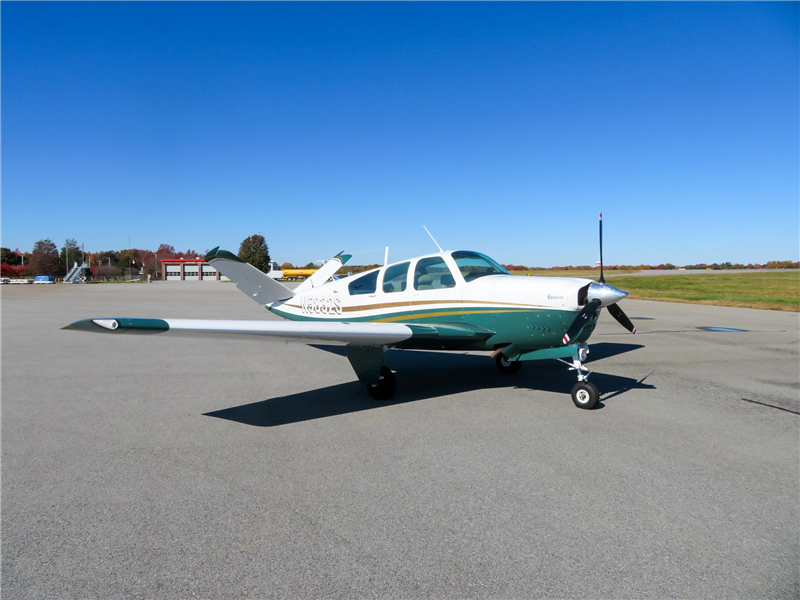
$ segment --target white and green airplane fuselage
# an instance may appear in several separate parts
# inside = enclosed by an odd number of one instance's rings
[[[395,345],[403,348],[494,350],[505,345],[516,344],[520,352],[561,346],[564,334],[582,307],[578,303],[578,292],[593,281],[578,278],[516,277],[504,273],[486,275],[467,281],[457,266],[450,252],[443,252],[387,266],[353,277],[333,281],[319,287],[302,291],[288,300],[267,304],[266,308],[282,318],[298,321],[395,323],[443,325],[457,325],[464,330],[464,335],[422,340],[420,335]],[[449,272],[427,284],[419,285],[420,276],[415,278],[416,263],[432,258],[440,258]],[[384,287],[386,271],[408,264],[406,279],[398,286],[397,281]],[[353,284],[364,278],[375,279],[374,289],[352,293]],[[595,327],[596,315],[583,329],[576,343],[585,342]],[[470,338],[466,333],[473,329],[477,336]],[[441,285],[441,277],[445,278],[448,288]]]
[[[635,329],[616,303],[628,294],[606,284],[578,278],[546,277],[514,277],[486,255],[470,251],[445,251],[391,264],[352,277],[330,280],[350,256],[339,254],[294,289],[288,288],[231,253],[215,247],[205,259],[237,285],[248,296],[284,320],[258,321],[104,318],[81,320],[64,329],[116,334],[229,335],[253,335],[271,339],[345,343],[349,360],[356,374],[376,399],[388,399],[395,392],[394,374],[383,364],[385,348],[432,350],[464,350],[491,351],[501,372],[516,373],[522,361],[571,358],[579,380],[572,393],[576,406],[591,409],[599,400],[599,391],[585,379],[589,372],[582,364],[588,352],[586,342],[594,329],[601,308],[606,307],[619,322],[635,334]]]

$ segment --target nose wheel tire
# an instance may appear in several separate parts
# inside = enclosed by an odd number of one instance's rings
[[[511,374],[515,373],[519,371],[522,365],[521,361],[512,361],[503,355],[499,353],[495,360],[498,370],[502,373],[507,374]]]
[[[595,385],[587,381],[579,382],[572,388],[571,395],[574,403],[578,408],[585,409],[593,409],[599,401],[599,390]]]
[[[378,400],[387,400],[391,399],[395,392],[396,386],[394,375],[388,367],[384,366],[381,368],[380,379],[376,385],[367,385],[368,392],[373,399]]]

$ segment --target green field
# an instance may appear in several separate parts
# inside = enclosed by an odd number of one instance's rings
[[[611,280],[611,284],[629,292],[631,298],[653,300],[717,305],[800,312],[800,271],[795,270],[783,272],[722,274],[705,274],[627,277]]]
[[[639,272],[628,270],[606,272],[607,283],[631,293],[629,298],[754,308],[800,312],[800,270],[788,270],[784,272],[763,272],[755,271],[746,273],[718,274],[699,273],[683,275],[650,276],[610,278],[615,274],[626,274]],[[523,275],[562,277],[581,277],[597,280],[600,274],[595,270],[547,270],[543,271],[514,271],[512,275]]]

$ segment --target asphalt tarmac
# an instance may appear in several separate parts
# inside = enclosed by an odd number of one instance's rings
[[[604,313],[591,340],[592,380],[603,393],[600,409],[577,410],[568,396],[576,377],[559,363],[527,364],[517,375],[500,375],[486,354],[390,351],[385,362],[396,371],[398,393],[390,404],[371,401],[338,348],[266,341],[92,335],[58,329],[74,320],[91,317],[274,318],[228,283],[171,283],[2,287],[2,598],[279,598],[310,597],[407,598],[567,597],[612,598],[721,597],[798,598],[800,592],[800,319],[796,313],[626,300],[621,303],[641,332],[632,337]],[[715,332],[696,329],[704,326],[738,328],[746,332]]]

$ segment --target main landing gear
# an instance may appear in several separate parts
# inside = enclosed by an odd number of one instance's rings
[[[385,401],[391,399],[395,392],[396,384],[394,376],[391,370],[387,366],[382,366],[378,383],[376,384],[368,384],[367,386],[368,392],[373,399]]]
[[[571,397],[576,407],[583,409],[591,409],[595,408],[599,401],[600,394],[598,388],[592,383],[588,381],[588,377],[592,372],[583,365],[589,352],[588,345],[582,344],[578,349],[578,353],[572,357],[572,363],[559,358],[557,360],[569,366],[571,370],[576,370],[578,381],[573,387],[571,391]]]
[[[508,374],[512,374],[518,372],[522,366],[522,361],[514,361],[510,360],[505,356],[501,353],[498,353],[495,359],[496,365],[498,369],[501,373]]]

